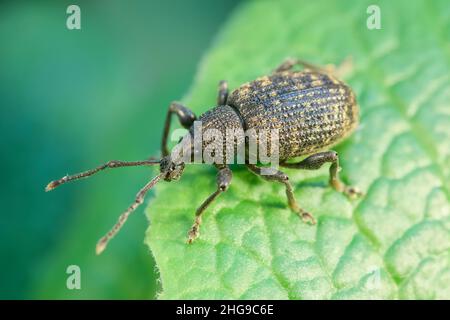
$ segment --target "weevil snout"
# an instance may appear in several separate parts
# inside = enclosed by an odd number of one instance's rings
[[[181,176],[183,172],[185,167],[185,163],[183,162],[174,162],[170,156],[166,156],[161,159],[160,164],[160,171],[162,175],[163,173],[163,178],[164,180],[169,182],[173,180],[178,180]]]

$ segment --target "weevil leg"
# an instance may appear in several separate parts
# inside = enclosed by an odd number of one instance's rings
[[[169,107],[167,113],[163,132],[162,143],[161,142],[162,155],[165,156],[169,154],[168,146],[167,145],[167,141],[169,133],[171,121],[171,115],[175,113],[178,117],[180,123],[184,128],[189,129],[197,118],[193,111],[181,104],[177,102],[172,102]]]
[[[344,78],[352,72],[354,66],[353,65],[353,60],[351,56],[347,56],[338,66],[331,65],[327,65],[327,68],[331,71],[329,72],[340,78]]]
[[[302,220],[307,223],[313,224],[317,223],[314,217],[299,206],[296,200],[293,192],[293,188],[291,184],[287,175],[281,171],[277,170],[271,175],[266,175],[262,174],[262,168],[258,167],[253,164],[246,164],[248,169],[255,174],[268,181],[278,182],[284,184],[286,189],[286,193],[289,207],[296,213],[297,213]]]
[[[311,170],[315,170],[320,168],[323,164],[327,163],[331,163],[330,170],[330,176],[329,183],[334,189],[347,195],[353,197],[361,196],[363,193],[356,188],[345,185],[339,178],[339,172],[340,170],[338,153],[334,151],[327,151],[325,152],[320,152],[312,155],[297,163],[285,163],[287,162],[280,163],[280,166],[288,168],[302,169]]]
[[[344,77],[351,71],[353,67],[353,63],[351,57],[349,56],[336,67],[335,65],[329,64],[323,67],[315,65],[300,59],[293,58],[289,58],[284,61],[279,67],[274,70],[274,73],[280,72],[287,71],[291,70],[295,65],[300,65],[307,69],[323,73],[326,73],[334,75],[338,77]]]
[[[108,162],[93,169],[88,170],[83,172],[72,175],[67,175],[57,180],[52,181],[47,185],[45,190],[49,191],[54,189],[60,185],[68,182],[80,179],[86,178],[106,169],[125,167],[138,166],[143,166],[156,165],[160,163],[160,160],[149,159],[148,160],[136,161],[123,161],[113,160]]]
[[[221,82],[220,80],[218,87],[218,91],[217,104],[220,105],[226,105],[228,96],[229,94],[228,85],[227,81],[223,80]]]
[[[323,72],[330,72],[326,69],[307,62],[303,60],[294,58],[288,58],[278,67],[274,70],[274,73],[280,72],[287,71],[291,70],[294,66],[299,65],[303,66],[304,68],[316,71]]]
[[[187,241],[190,245],[199,235],[199,230],[202,220],[202,215],[210,204],[216,199],[219,195],[227,190],[231,182],[232,178],[232,172],[227,166],[219,168],[217,176],[217,190],[212,193],[200,206],[196,211],[195,220],[193,225],[188,233],[188,239]]]

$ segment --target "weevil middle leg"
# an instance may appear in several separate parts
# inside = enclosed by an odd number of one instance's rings
[[[194,224],[193,225],[188,233],[188,238],[187,242],[192,243],[199,235],[199,230],[202,220],[202,215],[206,209],[219,195],[227,190],[231,182],[232,178],[232,172],[228,166],[222,166],[218,167],[219,171],[217,175],[217,190],[212,193],[200,206],[196,211]]]
[[[357,189],[357,188],[345,185],[339,178],[339,157],[337,152],[333,151],[328,151],[324,152],[320,152],[312,155],[299,162],[295,163],[289,163],[283,162],[279,165],[283,167],[290,168],[312,170],[316,170],[320,168],[323,164],[327,163],[331,163],[330,170],[329,169],[330,175],[329,184],[336,190],[345,194],[351,197],[361,196],[362,192]]]
[[[283,172],[278,170],[272,174],[268,175],[262,174],[262,168],[258,167],[253,164],[246,164],[248,169],[255,174],[268,181],[272,181],[282,183],[285,185],[286,190],[286,194],[288,201],[289,206],[294,212],[298,214],[303,221],[311,224],[315,224],[316,222],[315,218],[311,214],[307,212],[299,206],[296,200],[293,192],[293,188],[291,184],[287,175]]]
[[[185,106],[177,102],[172,102],[169,107],[166,117],[163,133],[162,141],[161,143],[162,155],[165,156],[169,154],[168,146],[167,145],[167,141],[169,133],[171,121],[171,115],[175,113],[178,117],[180,123],[184,128],[189,129],[197,118],[194,112]]]

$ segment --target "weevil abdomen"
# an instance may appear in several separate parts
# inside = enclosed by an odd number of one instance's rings
[[[235,108],[239,113],[244,121],[246,129],[264,130],[279,129],[279,156],[281,160],[313,153],[319,150],[325,149],[335,144],[351,133],[358,123],[358,108],[353,91],[341,81],[329,74],[306,69],[302,71],[285,71],[262,77],[241,86],[232,92],[228,99],[227,104]]]

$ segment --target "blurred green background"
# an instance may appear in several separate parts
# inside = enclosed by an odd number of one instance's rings
[[[203,52],[210,46],[218,29],[239,1],[209,1],[205,0],[177,1],[13,1],[0,3],[0,34],[1,164],[2,168],[0,242],[0,299],[65,298],[154,298],[159,288],[158,277],[151,254],[143,242],[147,221],[142,213],[145,205],[140,208],[102,256],[96,257],[94,253],[95,242],[112,226],[118,216],[132,201],[137,191],[153,173],[149,168],[125,168],[102,173],[93,178],[65,186],[50,193],[44,193],[44,187],[49,180],[90,168],[111,159],[136,160],[158,154],[164,117],[169,103],[182,97],[188,90]],[[81,290],[67,290],[66,285],[66,268],[73,264],[81,267]],[[81,9],[81,30],[67,30],[66,25],[68,4],[78,4]]]

